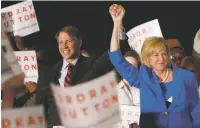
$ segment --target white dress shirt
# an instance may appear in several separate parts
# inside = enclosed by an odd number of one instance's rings
[[[134,90],[131,86],[131,91],[127,89],[128,88],[124,85],[123,81],[121,81],[117,84],[118,96],[118,100],[119,104],[125,105],[129,105],[140,106],[140,94],[139,89],[138,89],[134,87]]]
[[[59,79],[60,86],[63,88],[64,88],[64,84],[65,78],[67,74],[68,69],[68,65],[69,63],[64,59],[63,58],[63,63],[61,71],[60,70],[61,75]],[[77,57],[76,59],[72,61],[72,64],[75,65],[77,63],[78,59]]]

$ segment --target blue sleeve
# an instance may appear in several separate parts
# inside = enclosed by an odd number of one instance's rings
[[[192,79],[188,80],[187,85],[186,89],[187,88],[188,105],[190,112],[194,109],[194,108],[199,102],[199,98],[198,85],[197,81],[196,76],[192,74],[192,77],[188,77]]]
[[[125,60],[125,59],[122,55],[120,50],[117,50],[113,52],[109,52],[109,55],[111,62],[114,66],[117,71],[127,82],[128,80],[129,85],[139,88],[140,86],[139,73],[139,69],[136,68]]]
[[[195,75],[192,75],[192,79],[188,81],[187,88],[187,92],[188,108],[192,118],[193,124],[193,128],[200,128],[200,108],[199,99],[198,86],[197,82],[196,77]]]
[[[196,105],[192,111],[191,114],[193,124],[193,128],[200,128],[200,103]]]

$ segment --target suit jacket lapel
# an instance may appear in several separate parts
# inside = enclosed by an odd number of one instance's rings
[[[79,81],[79,76],[82,76],[81,72],[82,73],[84,73],[85,69],[86,70],[88,69],[86,68],[88,64],[85,60],[88,60],[87,57],[81,56],[81,54],[75,66],[71,68],[71,77],[70,75],[71,79],[71,83],[72,85],[77,84],[78,79]],[[63,60],[60,61],[53,67],[54,75],[55,73],[54,77],[55,81],[54,79],[55,82],[53,82],[57,85],[59,85],[60,84],[58,79],[61,77],[61,72],[60,72],[62,68],[63,62]]]
[[[175,78],[180,76],[179,75],[177,71],[177,68],[175,67],[173,67],[173,83],[176,83],[176,85],[173,85],[173,90],[177,92],[178,93],[174,93],[174,95],[172,97],[172,102],[168,109],[168,111],[172,111],[179,103],[180,105],[181,100],[179,99],[180,95],[181,88],[180,85],[182,85],[180,79]],[[165,101],[160,85],[160,83],[158,82],[156,74],[152,71],[153,76],[155,85],[152,89],[154,91],[155,91],[157,96],[156,97],[157,99],[164,108],[166,110],[167,110],[166,103],[165,105]],[[183,97],[182,95],[181,97]]]
[[[76,82],[79,80],[79,76],[83,76],[80,74],[85,70],[86,66],[85,67],[84,63],[87,58],[83,56],[80,56],[75,66],[71,68],[71,73],[70,78],[71,76],[71,82],[72,86],[78,83]]]
[[[165,103],[165,99],[162,92],[160,85],[160,84],[154,71],[150,68],[149,68],[145,71],[148,71],[144,74],[147,75],[145,81],[148,82],[150,81],[151,83],[147,85],[153,93],[154,93],[155,97],[160,104],[162,106],[163,110],[167,111],[167,108]],[[179,87],[183,84],[181,80],[179,79],[181,79],[180,75],[182,75],[176,70],[180,70],[178,68],[174,67],[172,67],[173,71],[173,83],[175,83],[177,84],[172,86],[174,86],[173,89],[176,93],[175,92],[173,96],[172,97],[172,102],[168,109],[168,111],[171,111],[178,105],[182,102],[184,102],[180,99],[182,99],[185,100],[183,98],[179,99],[181,98],[179,97],[185,97],[181,95],[183,93],[180,93],[182,88],[183,87]],[[178,77],[180,78],[177,78]]]
[[[147,85],[153,93],[155,97],[160,104],[163,110],[166,111],[167,107],[166,109],[165,101],[160,85],[160,84],[157,77],[155,73],[152,69],[153,68],[149,68],[148,67],[144,68],[147,69],[144,74],[146,77],[145,81],[147,81],[145,82],[150,84],[147,84]]]
[[[60,72],[62,68],[63,62],[63,60],[60,60],[53,68],[54,77],[53,75],[54,82],[56,85],[60,85],[59,80],[58,80],[61,76],[61,72]]]
[[[165,111],[167,109],[166,106],[164,97],[161,89],[160,84],[156,75],[154,71],[152,70],[153,79],[152,80],[154,86],[151,87],[154,92],[156,92],[155,95],[156,93],[156,98],[159,102]]]
[[[177,105],[181,103],[181,99],[183,99],[184,96],[180,96],[181,92],[180,94],[182,88],[180,86],[182,85],[181,81],[182,82],[180,79],[182,78],[175,78],[180,76],[179,75],[177,71],[177,68],[175,67],[173,67],[173,82],[177,84],[175,85],[173,85],[173,90],[178,92],[173,94],[175,95],[172,96],[172,102],[169,108],[168,107],[168,111],[172,111]],[[181,97],[181,98],[180,100],[179,97]]]
[[[80,66],[80,64],[87,58],[83,56],[80,56],[77,62],[74,67],[71,68],[71,75],[72,79],[73,77],[78,71],[76,70],[81,70],[77,67],[81,67]],[[83,67],[84,69],[84,66],[81,66],[82,69]]]
[[[77,62],[77,64],[78,64],[85,60],[87,58],[81,55],[80,56]]]

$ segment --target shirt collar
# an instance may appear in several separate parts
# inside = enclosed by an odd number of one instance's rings
[[[70,62],[67,62],[63,57],[63,61],[62,70],[65,70],[67,67],[69,63]],[[74,66],[77,62],[79,58],[78,56],[77,58],[72,61],[72,63]]]
[[[121,89],[125,87],[125,86],[122,80],[118,83],[118,88],[120,88]]]

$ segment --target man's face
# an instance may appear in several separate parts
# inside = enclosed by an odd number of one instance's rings
[[[180,67],[181,62],[184,57],[185,56],[181,53],[183,53],[183,49],[182,49],[178,47],[175,47],[170,49],[172,56],[170,58],[173,66]]]
[[[74,59],[79,56],[80,53],[81,41],[76,40],[72,39],[72,38],[68,33],[64,32],[60,32],[58,36],[58,41],[59,51],[62,56],[65,60],[72,59]]]
[[[183,59],[183,57],[180,53],[176,52],[177,53],[173,53],[173,55],[169,58],[172,60],[172,64],[177,67],[180,67],[182,59]]]

